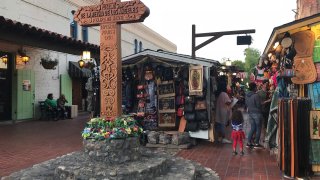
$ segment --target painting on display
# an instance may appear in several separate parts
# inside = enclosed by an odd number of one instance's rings
[[[159,121],[158,126],[161,127],[175,127],[176,118],[175,113],[159,113]]]
[[[169,97],[167,98],[163,98],[159,99],[159,112],[162,113],[175,112],[175,98],[173,97]]]
[[[190,66],[189,69],[189,95],[202,95],[203,89],[203,66]]]
[[[168,97],[175,96],[175,92],[174,83],[173,81],[167,81],[169,82],[164,82],[158,85],[158,94],[160,98],[163,97]]]
[[[313,139],[320,139],[320,111],[310,111],[310,138]]]
[[[311,100],[312,104],[312,109],[316,110],[320,110],[320,82],[316,82],[316,83],[309,84],[308,87],[308,96]]]

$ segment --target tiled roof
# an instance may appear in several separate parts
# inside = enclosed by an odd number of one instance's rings
[[[94,44],[89,43],[74,39],[74,38],[43,29],[27,24],[16,21],[0,16],[0,35],[2,31],[3,32],[7,33],[0,37],[0,39],[11,40],[11,42],[15,42],[21,44],[21,42],[26,42],[22,45],[28,45],[37,47],[47,49],[49,49],[72,54],[78,54],[78,52],[74,52],[76,47],[79,51],[79,52],[85,49],[90,50],[93,52],[99,52],[99,46]],[[20,39],[21,37],[28,38],[28,39],[32,38],[33,41],[42,41],[40,44],[35,42],[28,44],[28,41],[24,41]],[[67,46],[64,48],[57,48],[54,46],[62,46],[60,47]],[[9,34],[14,35],[10,38]]]

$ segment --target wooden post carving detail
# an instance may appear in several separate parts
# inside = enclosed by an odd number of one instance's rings
[[[122,72],[121,61],[121,29],[120,24],[139,22],[142,22],[149,14],[149,10],[140,0],[128,1],[122,2],[118,0],[101,0],[98,5],[80,7],[78,11],[75,11],[74,18],[81,26],[93,26],[100,25],[100,79],[101,107],[100,116],[108,119],[112,119],[121,115],[122,94],[121,91]]]

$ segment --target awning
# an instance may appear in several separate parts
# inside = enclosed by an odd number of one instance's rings
[[[70,76],[70,77],[75,78],[87,78],[91,77],[92,73],[91,74],[91,70],[84,68],[80,68],[78,62],[75,62],[69,61],[69,67],[68,72]]]
[[[275,42],[280,41],[283,37],[286,32],[288,32],[291,34],[295,33],[295,32],[307,29],[311,29],[310,28],[309,26],[320,22],[320,13],[313,15],[308,17],[297,20],[291,22],[274,28],[266,46],[264,50],[263,54],[268,54],[268,52],[270,52]]]
[[[204,58],[196,57],[194,60],[191,56],[187,55],[170,52],[161,50],[156,51],[148,49],[145,50],[140,52],[132,55],[127,56],[122,58],[122,65],[125,66],[129,65],[142,63],[146,60],[150,59],[154,61],[174,66],[180,64],[189,64],[202,65],[208,67],[212,67],[212,66],[216,67],[220,66],[220,65],[219,61]]]

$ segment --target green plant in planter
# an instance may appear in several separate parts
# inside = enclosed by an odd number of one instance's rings
[[[41,60],[40,64],[46,69],[55,69],[55,68],[58,64],[58,59],[51,59],[49,55],[48,56],[42,57]]]
[[[136,137],[140,135],[142,133],[143,129],[139,126],[137,122],[133,117],[129,116],[121,115],[123,116],[118,117],[113,120],[106,120],[102,118],[94,118],[89,121],[86,125],[86,126],[82,132],[82,137],[85,139],[101,140],[112,139],[121,139],[129,137]]]

